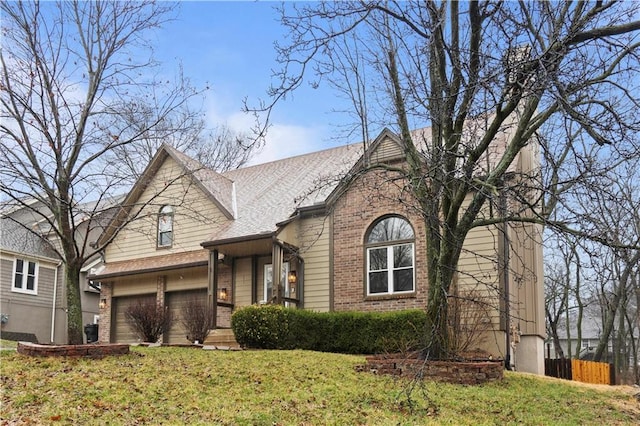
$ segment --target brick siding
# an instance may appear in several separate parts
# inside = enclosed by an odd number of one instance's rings
[[[385,311],[426,307],[427,290],[426,246],[424,240],[424,224],[416,204],[409,196],[403,180],[394,172],[375,170],[357,178],[335,203],[333,211],[333,262],[334,309],[338,311],[356,310],[361,311]],[[376,220],[385,215],[398,215],[404,217],[411,223],[416,237],[415,244],[415,293],[396,296],[374,296],[366,297],[366,284],[365,239],[367,230]]]

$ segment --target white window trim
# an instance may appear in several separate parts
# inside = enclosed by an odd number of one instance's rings
[[[415,276],[415,243],[411,242],[399,242],[399,243],[388,245],[383,244],[375,246],[367,247],[366,251],[367,261],[367,269],[366,273],[367,281],[367,296],[378,296],[404,294],[410,294],[415,292],[416,283]],[[370,272],[376,272],[371,270],[370,259],[370,250],[381,249],[383,248],[387,249],[387,292],[382,292],[372,293],[370,289]],[[393,263],[393,247],[402,246],[404,245],[411,245],[412,267],[405,267],[394,268]],[[393,272],[397,270],[409,269],[410,268],[412,269],[412,281],[413,289],[406,291],[394,291],[394,283]]]
[[[38,285],[39,265],[37,261],[24,258],[15,258],[13,263],[12,276],[12,284],[11,286],[12,292],[33,295],[37,295]],[[22,289],[15,286],[16,267],[19,259],[23,262],[22,281]],[[27,289],[28,267],[29,263],[34,263],[34,289],[32,290]]]
[[[272,278],[273,273],[272,272],[272,264],[265,264],[263,271],[264,271],[263,276],[263,297],[261,302],[264,303],[270,302],[267,300],[268,278]],[[283,262],[282,267],[282,276],[281,280],[285,283],[285,294],[288,286],[287,278],[289,270],[289,262]],[[272,290],[274,288],[272,282]]]

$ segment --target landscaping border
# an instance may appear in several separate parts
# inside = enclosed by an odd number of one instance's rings
[[[71,345],[46,345],[27,342],[18,342],[17,348],[17,352],[23,355],[37,357],[49,357],[53,356],[62,357],[75,357],[102,358],[106,356],[117,355],[125,355],[129,353],[129,344],[93,344]]]
[[[396,356],[387,354],[383,355],[366,356],[366,364],[356,366],[356,370],[366,372],[412,378],[418,377],[435,381],[457,384],[476,385],[492,381],[502,380],[504,376],[503,361],[438,361],[404,357],[400,355]]]

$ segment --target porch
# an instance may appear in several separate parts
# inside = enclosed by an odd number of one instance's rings
[[[304,260],[298,255],[299,249],[278,239],[272,233],[253,236],[208,242],[201,245],[209,251],[207,301],[213,313],[212,332],[219,328],[217,312],[223,295],[229,298],[228,302],[234,310],[240,307],[256,304],[279,304],[294,308],[304,308]],[[230,291],[220,285],[220,268],[222,264],[231,268],[232,276]]]

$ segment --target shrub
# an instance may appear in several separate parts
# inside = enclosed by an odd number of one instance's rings
[[[236,340],[240,345],[251,348],[274,349],[279,349],[286,345],[285,342],[287,340],[288,328],[285,311],[287,309],[279,305],[252,305],[236,311],[232,316],[231,324]]]
[[[149,342],[153,343],[157,342],[162,334],[170,329],[173,322],[173,315],[168,307],[161,306],[156,303],[155,298],[138,300],[135,304],[128,307],[125,313],[125,317],[131,329],[145,342]]]
[[[187,339],[192,342],[198,342],[203,343],[210,332],[211,325],[213,322],[213,311],[209,306],[206,300],[197,297],[193,297],[182,306],[181,311],[181,322],[187,333]]]
[[[276,349],[304,349],[328,352],[352,353],[357,354],[404,351],[420,349],[426,347],[425,334],[426,315],[424,311],[412,310],[383,313],[349,312],[335,312],[321,313],[310,311],[290,309],[274,305],[254,305],[237,310],[232,317],[232,326],[236,339],[240,345],[251,348]]]

